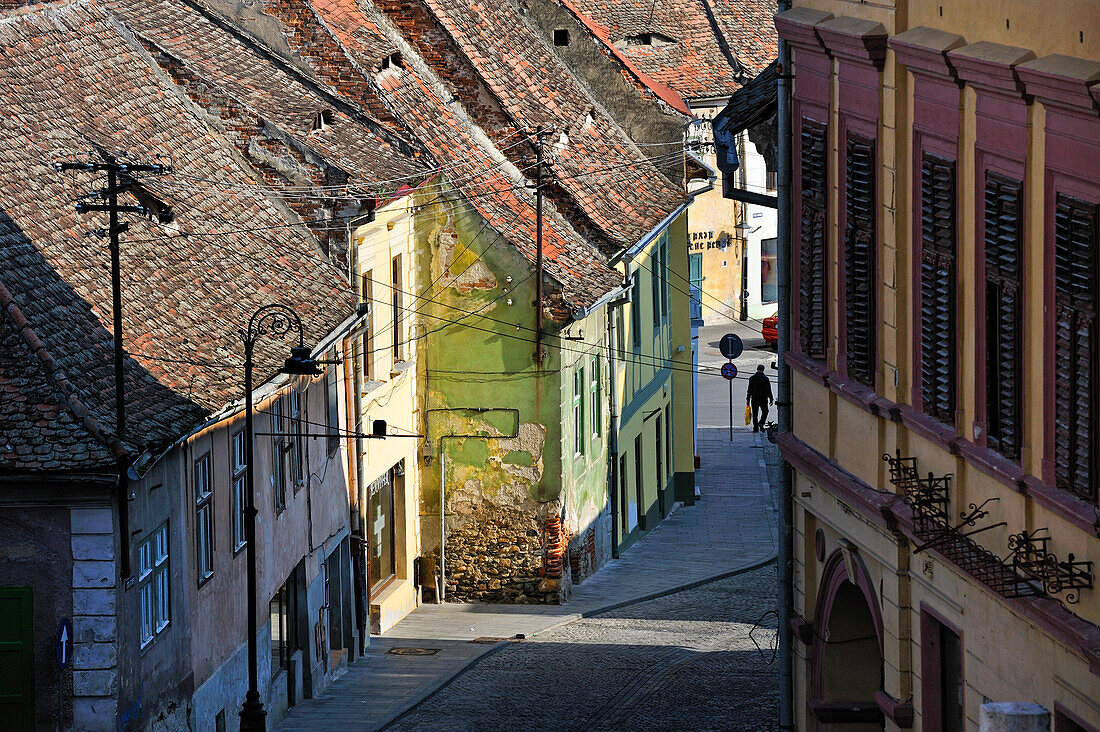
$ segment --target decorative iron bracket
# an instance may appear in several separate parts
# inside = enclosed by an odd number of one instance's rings
[[[1074,554],[1069,553],[1066,561],[1059,561],[1056,555],[1049,551],[1049,530],[1045,527],[1031,532],[1025,530],[1010,536],[1008,543],[1011,552],[1011,566],[1017,571],[1041,584],[1047,594],[1056,595],[1066,591],[1065,602],[1075,605],[1079,600],[1079,593],[1074,590],[1093,589],[1094,581],[1091,561],[1077,561]]]

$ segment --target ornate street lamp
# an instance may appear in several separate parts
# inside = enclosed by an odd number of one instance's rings
[[[276,303],[260,307],[249,320],[247,332],[242,334],[245,352],[245,411],[246,485],[245,526],[247,566],[247,628],[249,688],[240,713],[240,732],[266,732],[266,713],[258,689],[257,648],[257,588],[256,565],[256,514],[254,488],[253,367],[253,353],[255,345],[261,334],[281,338],[294,330],[297,334],[300,343],[291,349],[291,356],[285,360],[282,372],[294,375],[315,375],[320,373],[317,363],[310,355],[310,349],[304,345],[304,333],[299,316],[286,305]]]

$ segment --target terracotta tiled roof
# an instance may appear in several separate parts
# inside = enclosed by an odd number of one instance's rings
[[[76,471],[114,468],[114,458],[103,435],[83,424],[81,418],[72,412],[65,396],[50,374],[48,355],[26,324],[6,289],[0,283],[0,473],[11,471]]]
[[[379,69],[379,53],[402,52],[402,67],[371,75],[376,94],[423,144],[445,172],[445,176],[491,226],[529,260],[535,257],[534,196],[525,187],[526,179],[468,114],[463,105],[456,103],[449,89],[383,14],[371,6],[358,4],[353,0],[317,0],[311,4],[317,20],[309,35],[315,39],[318,32],[329,33],[339,43],[339,53],[315,57],[315,62],[331,67],[343,64],[356,69]],[[548,204],[545,208],[544,249],[546,272],[561,285],[564,301],[571,306],[588,305],[616,286],[620,278],[606,263],[605,257]],[[370,29],[369,42],[364,43],[360,29]],[[300,16],[295,16],[296,22],[309,29]],[[300,27],[293,36],[306,35]],[[310,46],[315,54],[319,44]]]
[[[203,85],[211,86],[293,138],[302,146],[312,149],[351,176],[351,183],[373,189],[375,181],[387,181],[380,186],[390,191],[405,182],[417,182],[430,174],[430,168],[415,159],[412,148],[396,133],[401,131],[392,124],[384,125],[369,115],[373,112],[389,113],[373,95],[359,95],[355,117],[334,108],[328,88],[273,62],[274,54],[263,54],[262,47],[213,23],[212,18],[177,0],[108,0],[109,7],[141,38],[156,46],[198,79],[199,103],[215,114],[227,115],[225,107]],[[321,110],[330,111],[323,129],[314,130],[314,121]],[[186,83],[182,75],[174,77],[177,83]],[[356,29],[361,37],[365,29]]]
[[[299,219],[281,203],[251,193],[259,179],[247,169],[233,147],[161,72],[139,43],[98,4],[44,5],[0,21],[0,94],[6,111],[0,118],[0,280],[56,367],[50,377],[73,384],[73,395],[109,433],[113,428],[114,401],[109,256],[105,242],[86,233],[105,224],[105,214],[79,215],[73,209],[74,196],[101,182],[78,175],[75,190],[71,179],[51,169],[52,161],[98,148],[109,153],[125,151],[137,157],[156,156],[171,163],[175,173],[149,189],[174,208],[176,222],[166,227],[131,216],[121,246],[126,358],[125,372],[129,449],[176,439],[215,409],[238,397],[242,389],[240,330],[258,307],[278,300],[291,305],[302,318],[308,342],[315,343],[349,315],[355,304],[338,272],[321,257],[315,240],[297,223]],[[256,352],[260,381],[274,372],[287,351],[287,343],[262,338]],[[203,185],[173,186],[179,179]]]
[[[657,81],[644,72],[624,51],[612,42],[610,30],[579,10],[571,0],[561,0],[562,5],[574,15],[610,54],[617,58],[629,77],[633,78],[637,86],[647,89],[678,111],[688,116],[692,116],[690,109],[680,94],[671,88]]]
[[[404,59],[403,68],[388,73],[378,87],[379,94],[447,171],[447,175],[489,224],[527,258],[533,260],[535,256],[535,217],[533,193],[525,189],[525,179],[467,114],[463,106],[452,102],[446,86],[381,15],[368,8],[362,14],[366,23],[384,33],[402,48]],[[546,205],[543,240],[546,272],[561,284],[565,301],[573,306],[590,304],[618,284],[620,276],[607,265],[602,255],[570,226],[551,206]],[[373,49],[359,45],[350,34],[351,26],[342,25],[327,15],[327,9],[350,6],[355,0],[327,0],[315,4],[350,57],[366,64]]]
[[[603,0],[571,0],[578,10],[609,29],[610,39],[640,68],[651,77],[675,90],[688,100],[729,95],[737,89],[742,79],[758,75],[777,54],[777,38],[772,19],[778,7],[775,0],[627,0],[621,2],[607,2]],[[659,34],[662,38],[650,45],[631,42],[647,34]]]
[[[444,50],[432,54],[439,42],[420,26],[412,39],[436,72],[449,80],[464,76],[466,62],[485,88],[499,103],[507,119],[503,122],[477,97],[478,90],[455,81],[452,88],[476,121],[499,138],[514,130],[544,125],[556,131],[549,139],[549,160],[556,182],[616,249],[637,242],[683,201],[683,193],[649,162],[542,34],[512,0],[423,0],[425,6],[463,58]],[[394,15],[403,16],[410,12],[404,4]]]

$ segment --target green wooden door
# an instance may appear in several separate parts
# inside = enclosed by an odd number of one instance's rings
[[[0,587],[0,719],[4,720],[4,725],[14,725],[8,729],[31,731],[34,727],[34,683],[32,609],[32,589],[28,587]]]

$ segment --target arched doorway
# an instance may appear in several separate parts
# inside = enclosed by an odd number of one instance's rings
[[[882,618],[871,580],[857,555],[850,555],[846,561],[843,553],[837,549],[825,563],[814,622],[815,631],[811,659],[811,696],[809,703],[811,714],[816,720],[818,730],[842,732],[879,732],[884,729],[884,717],[875,700],[875,693],[883,688]],[[849,577],[849,566],[855,576]]]

